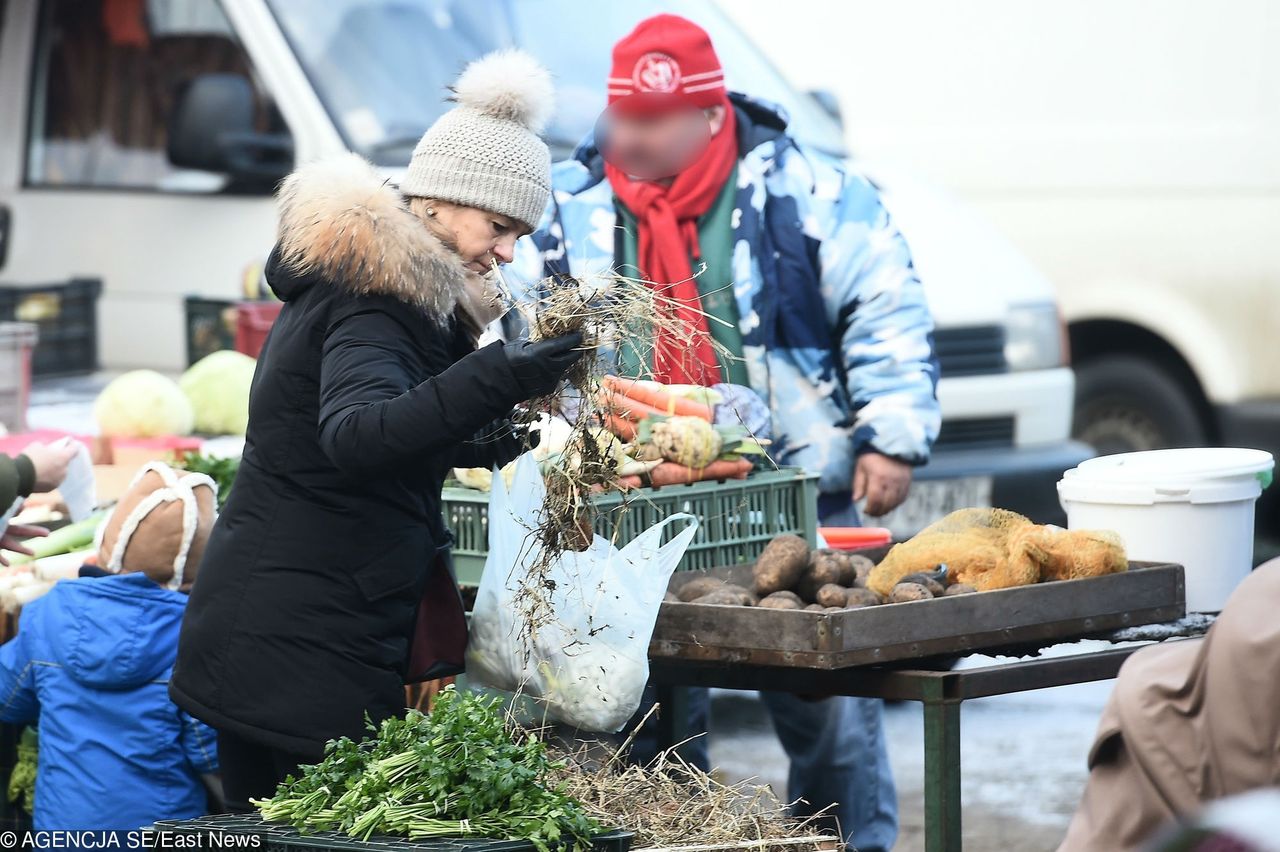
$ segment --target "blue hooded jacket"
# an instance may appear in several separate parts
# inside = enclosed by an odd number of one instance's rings
[[[0,648],[0,720],[12,723],[39,723],[39,764],[36,786],[34,824],[37,830],[128,830],[150,825],[157,819],[194,817],[207,813],[206,795],[199,775],[218,770],[214,732],[169,701],[168,687],[187,595],[164,589],[140,573],[59,582],[46,595],[23,608],[18,636]]]

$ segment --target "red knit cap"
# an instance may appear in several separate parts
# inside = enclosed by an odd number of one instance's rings
[[[615,44],[607,90],[609,108],[617,108],[623,100],[628,111],[639,109],[650,111],[690,105],[703,108],[727,104],[727,95],[722,68],[709,36],[701,27],[682,17],[670,14],[660,14],[640,22],[633,31]]]

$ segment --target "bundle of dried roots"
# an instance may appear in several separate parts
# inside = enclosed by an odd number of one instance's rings
[[[567,387],[526,405],[526,416],[530,423],[546,412],[566,419],[572,428],[562,451],[543,464],[548,493],[533,538],[540,552],[528,574],[521,579],[517,599],[530,635],[553,618],[548,601],[550,565],[565,551],[583,551],[591,545],[596,519],[590,495],[616,485],[616,463],[599,436],[602,411],[598,408],[602,377],[614,368],[599,357],[601,352],[630,352],[639,364],[651,364],[655,341],[661,338],[685,342],[691,347],[700,333],[678,317],[676,301],[662,288],[642,280],[609,273],[584,280],[560,274],[541,281],[536,296],[513,305],[526,317],[531,339],[540,340],[576,332],[582,334],[584,355],[565,378]]]

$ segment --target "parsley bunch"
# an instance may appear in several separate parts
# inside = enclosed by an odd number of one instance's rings
[[[430,716],[411,709],[404,719],[390,718],[375,729],[377,735],[357,743],[347,737],[328,743],[322,763],[302,768],[301,776],[287,778],[270,800],[254,802],[268,821],[288,821],[300,830],[337,831],[365,840],[376,834],[399,835],[412,839],[471,836],[529,841],[541,852],[557,849],[586,850],[602,827],[586,815],[581,805],[552,784],[551,774],[562,766],[548,758],[546,745],[533,734],[507,725],[498,700],[448,688],[439,695]]]
[[[225,504],[239,468],[240,458],[215,458],[196,452],[188,451],[174,463],[184,470],[195,473],[203,473],[210,476],[218,487],[217,502],[219,509]]]

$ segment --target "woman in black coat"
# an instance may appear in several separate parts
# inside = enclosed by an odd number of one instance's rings
[[[495,315],[482,273],[495,261],[509,262],[517,235],[531,231],[547,200],[550,154],[537,136],[536,100],[550,91],[545,72],[525,56],[508,54],[474,64],[456,87],[460,104],[427,131],[399,191],[355,154],[302,167],[283,183],[280,193],[280,234],[267,268],[268,283],[285,304],[262,350],[252,388],[246,446],[234,490],[212,534],[187,611],[170,692],[176,704],[217,729],[226,800],[233,809],[248,810],[248,798],[270,796],[283,776],[320,757],[327,739],[364,733],[366,716],[375,722],[404,711],[403,684],[461,672],[467,638],[463,610],[447,557],[451,539],[441,515],[441,486],[450,467],[506,464],[521,448],[505,419],[518,402],[551,392],[578,355],[579,337],[474,347],[480,329]]]

